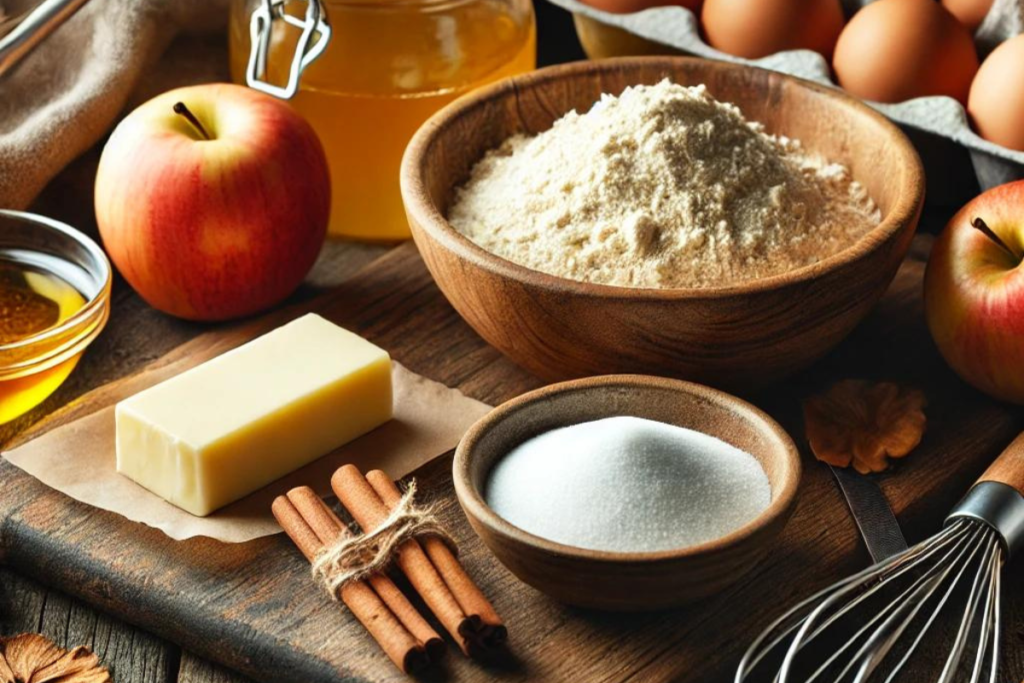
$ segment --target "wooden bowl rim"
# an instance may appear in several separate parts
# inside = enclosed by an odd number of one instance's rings
[[[897,126],[880,113],[844,92],[803,79],[752,66],[693,57],[625,57],[560,64],[502,80],[461,97],[435,113],[414,135],[404,153],[400,175],[402,198],[412,223],[422,228],[431,238],[462,259],[506,278],[554,291],[602,298],[662,300],[712,299],[754,294],[814,280],[842,266],[869,257],[877,247],[912,224],[924,200],[924,170],[918,154],[909,140]],[[721,287],[695,288],[639,288],[578,281],[532,269],[491,253],[454,229],[428,195],[423,176],[427,154],[435,139],[458,119],[494,100],[510,96],[518,99],[520,91],[549,82],[596,73],[654,67],[668,68],[682,63],[739,72],[753,69],[813,91],[838,104],[838,110],[853,109],[873,120],[888,137],[901,167],[900,193],[895,204],[878,225],[845,249],[813,264],[781,273]]]
[[[453,462],[453,480],[457,497],[465,512],[494,534],[559,557],[616,565],[664,562],[712,556],[726,549],[743,543],[787,515],[795,503],[802,472],[799,451],[789,434],[770,416],[755,406],[726,392],[688,381],[636,374],[620,374],[589,377],[549,385],[523,394],[500,405],[475,423],[467,432],[457,447]],[[656,388],[694,395],[730,412],[744,414],[782,444],[782,449],[771,449],[781,464],[782,487],[777,491],[773,488],[771,502],[757,517],[727,535],[700,544],[665,550],[642,552],[618,552],[589,549],[556,542],[521,529],[497,514],[486,502],[472,480],[472,460],[476,445],[486,432],[496,424],[512,416],[527,405],[544,400],[553,395],[588,391],[595,388],[621,386],[637,389]]]

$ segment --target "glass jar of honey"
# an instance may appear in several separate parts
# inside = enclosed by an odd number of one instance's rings
[[[41,216],[0,209],[0,334],[0,425],[23,414],[40,403],[63,383],[77,364],[83,352],[104,327],[109,317],[112,273],[107,257],[93,240],[64,224]]]
[[[474,88],[502,78],[534,69],[536,60],[536,31],[531,0],[320,0],[332,33],[325,51],[303,71],[298,92],[290,102],[312,124],[324,145],[332,177],[332,209],[329,234],[368,240],[396,240],[410,236],[399,189],[399,169],[404,148],[420,125],[442,106]],[[251,47],[250,16],[265,0],[233,0],[229,31],[232,77],[243,84]],[[287,22],[275,21],[271,30],[266,65],[267,80],[286,83],[302,30]],[[284,12],[293,17],[303,16],[305,3],[293,2],[284,4]]]

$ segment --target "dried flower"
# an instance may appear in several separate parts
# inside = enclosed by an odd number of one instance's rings
[[[902,387],[890,382],[873,383],[861,380],[843,380],[832,386],[825,394],[809,398],[803,403],[806,434],[815,458],[835,466],[846,467],[852,465],[859,473],[879,472],[888,468],[890,458],[900,458],[908,454],[919,444],[925,430],[926,420],[923,410],[926,401],[922,391]]]
[[[113,683],[106,668],[100,666],[98,657],[86,648],[81,646],[68,651],[58,646],[42,636],[34,634],[24,634],[8,638],[0,638],[0,683]]]

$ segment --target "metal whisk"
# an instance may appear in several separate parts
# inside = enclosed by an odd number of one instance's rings
[[[739,664],[734,683],[753,680],[756,672],[776,671],[775,675],[756,679],[786,683],[819,681],[831,683],[881,681],[892,683],[911,673],[907,665],[929,633],[938,630],[943,619],[950,619],[956,630],[944,661],[934,660],[937,677],[925,679],[914,673],[914,683],[963,681],[996,683],[1000,658],[1001,615],[1000,611],[1001,569],[1013,554],[1024,547],[1024,434],[1010,445],[947,517],[945,528],[936,535],[806,599],[770,625],[753,643]]]

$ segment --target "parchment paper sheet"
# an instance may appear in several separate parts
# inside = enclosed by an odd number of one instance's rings
[[[394,420],[276,482],[202,519],[173,506],[115,471],[115,411],[112,405],[47,433],[5,454],[4,458],[51,487],[75,499],[156,528],[177,541],[202,535],[233,544],[281,532],[269,509],[274,498],[295,486],[309,485],[322,495],[330,493],[329,478],[339,466],[352,462],[364,470],[382,469],[396,479],[454,448],[470,425],[491,409],[487,405],[393,363]]]

